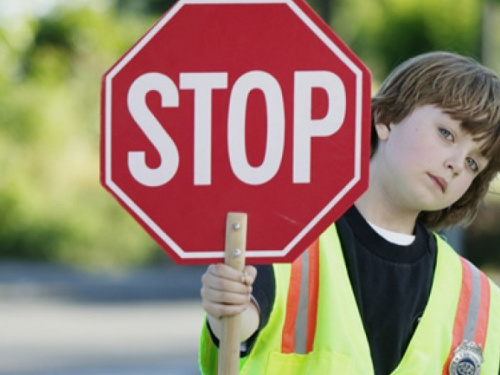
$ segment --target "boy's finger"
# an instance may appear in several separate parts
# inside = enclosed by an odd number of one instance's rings
[[[241,276],[242,278],[242,273],[239,274],[240,279],[231,279],[225,278],[208,272],[202,276],[202,283],[203,287],[218,290],[230,292],[243,294],[247,294],[251,292],[251,287],[242,283]]]
[[[246,266],[243,272],[242,282],[247,285],[249,285],[249,286],[253,284],[257,275],[257,269],[253,266],[252,266],[248,265],[250,266]]]
[[[214,303],[207,301],[203,303],[203,308],[211,315],[217,319],[219,319],[222,317],[235,315],[241,313],[246,307],[246,305],[227,305]]]
[[[232,305],[246,305],[250,300],[250,293],[235,293],[221,290],[211,289],[207,289],[202,291],[202,296],[207,300],[213,303]]]
[[[253,266],[246,266],[242,272],[235,269],[227,265],[223,264],[218,264],[209,266],[208,272],[218,278],[222,278],[228,280],[239,283],[246,286],[251,286],[255,280],[257,272],[256,268]]]
[[[213,265],[209,265],[208,272],[218,277],[224,278],[229,280],[242,282],[241,281],[242,277],[242,272],[231,267],[225,264],[217,264]]]

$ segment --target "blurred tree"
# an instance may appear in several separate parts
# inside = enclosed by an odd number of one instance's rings
[[[120,11],[124,11],[129,12],[146,14],[159,16],[168,10],[177,0],[144,0],[140,1],[134,0],[117,0],[116,4],[116,8]]]
[[[427,0],[416,1],[412,0],[336,0],[336,12],[332,15],[331,22],[332,27],[336,32],[371,69],[376,80],[382,80],[394,66],[412,56],[430,50],[448,50],[462,53],[479,58],[480,46],[481,3],[476,0],[443,0],[439,1]]]
[[[498,31],[498,25],[500,25],[500,0],[483,0],[482,29],[481,57],[483,62],[497,71],[500,71],[500,34]]]
[[[1,75],[0,106],[0,161],[2,168],[0,179],[0,256],[36,259],[47,259],[92,266],[123,265],[147,262],[161,255],[153,242],[98,184],[99,158],[99,93],[101,76],[150,25],[151,18],[128,14],[117,14],[110,8],[99,8],[90,4],[80,7],[60,6],[41,18],[28,20],[9,28],[0,28],[0,39],[9,40],[8,44],[0,45],[0,59],[9,65],[6,70],[9,74]]]
[[[308,2],[311,6],[326,23],[330,23],[331,18],[335,11],[334,8],[335,8],[335,4],[337,0],[309,0]]]

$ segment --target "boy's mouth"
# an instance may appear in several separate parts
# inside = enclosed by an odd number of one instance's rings
[[[435,184],[440,188],[443,193],[446,191],[448,184],[446,180],[445,179],[438,176],[432,175],[434,174],[428,173],[429,176],[434,183]]]

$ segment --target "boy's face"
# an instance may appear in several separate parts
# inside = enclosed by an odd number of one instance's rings
[[[378,180],[392,201],[416,212],[441,210],[457,201],[467,190],[478,173],[486,167],[488,161],[482,156],[480,151],[481,143],[474,141],[472,136],[466,133],[461,129],[460,122],[453,119],[439,108],[431,105],[425,105],[417,108],[397,124],[392,124],[388,127],[383,124],[376,124],[376,128],[379,138],[379,147],[372,160],[372,169],[376,171]]]

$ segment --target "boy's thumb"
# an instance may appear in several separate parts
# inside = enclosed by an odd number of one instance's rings
[[[257,270],[254,266],[248,265],[249,266],[245,266],[244,271],[243,269],[244,283],[247,285],[252,285],[254,282],[257,275]]]

